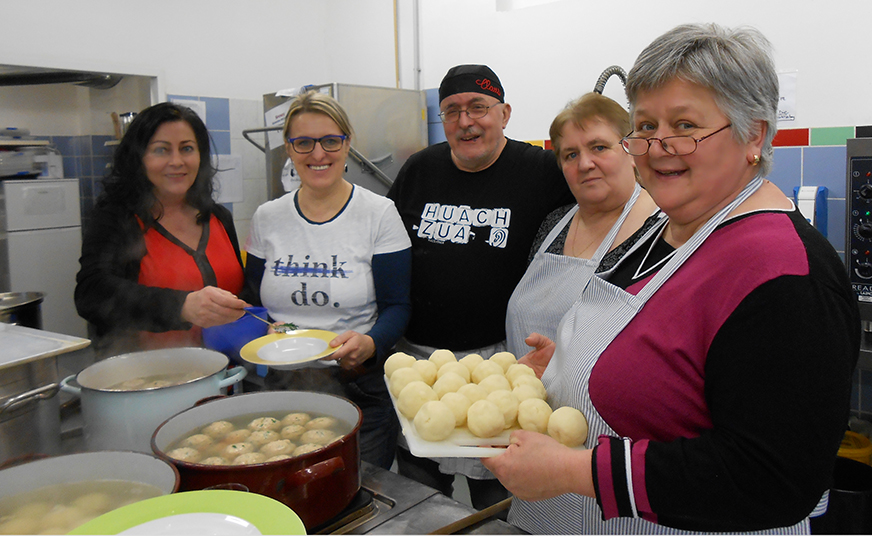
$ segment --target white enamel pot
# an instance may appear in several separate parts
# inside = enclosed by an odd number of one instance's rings
[[[88,451],[111,450],[128,450],[151,453],[151,437],[158,425],[173,415],[194,405],[198,400],[227,393],[226,388],[241,381],[248,372],[242,367],[227,369],[229,361],[225,354],[201,348],[175,348],[130,353],[117,356],[95,363],[82,371],[61,381],[61,390],[81,398],[84,438]],[[194,378],[182,384],[163,387],[123,391],[107,389],[124,381],[166,374],[190,374]],[[70,384],[74,378],[78,386]]]

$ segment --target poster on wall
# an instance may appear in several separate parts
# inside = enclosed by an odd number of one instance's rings
[[[796,109],[796,95],[797,71],[791,71],[778,73],[779,90],[779,99],[777,119],[777,124],[778,128],[789,128],[795,125],[797,116]]]

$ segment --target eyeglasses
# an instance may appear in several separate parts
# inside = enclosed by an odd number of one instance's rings
[[[295,152],[302,154],[307,154],[313,152],[315,147],[316,142],[320,144],[322,148],[325,152],[336,152],[340,150],[347,137],[346,135],[328,135],[320,138],[302,137],[292,138],[288,138],[287,142],[291,144]]]
[[[443,123],[451,123],[459,121],[462,113],[466,113],[470,119],[478,119],[484,117],[492,106],[489,106],[481,104],[475,104],[464,110],[451,110],[446,112],[442,112],[438,114]]]
[[[695,152],[700,142],[730,127],[731,123],[701,138],[694,138],[690,136],[671,136],[663,138],[658,138],[632,137],[626,136],[620,141],[624,151],[633,156],[642,156],[648,153],[652,142],[656,141],[660,142],[663,150],[669,154],[676,156],[683,156],[691,154]]]

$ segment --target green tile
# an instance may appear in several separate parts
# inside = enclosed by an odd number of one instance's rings
[[[846,139],[854,138],[855,134],[854,126],[849,127],[832,127],[814,128],[810,129],[810,145],[815,146],[835,146],[846,145]]]

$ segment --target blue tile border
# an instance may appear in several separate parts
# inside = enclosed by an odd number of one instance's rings
[[[832,198],[845,198],[846,180],[846,146],[814,146],[803,148],[803,186],[826,186],[828,190],[828,196]]]

